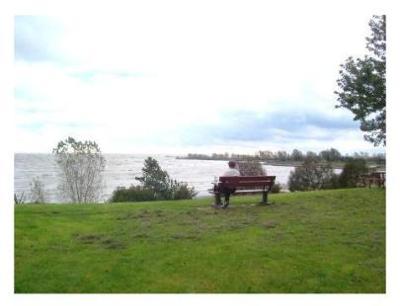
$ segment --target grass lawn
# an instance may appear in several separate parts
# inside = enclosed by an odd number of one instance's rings
[[[260,196],[233,197],[229,208],[225,210],[210,208],[211,198],[165,202],[87,205],[23,205],[15,207],[15,292],[20,293],[173,293],[301,293],[305,292],[344,293],[350,292],[385,293],[385,191],[377,188],[368,188],[270,195],[271,206],[253,205],[260,200]]]

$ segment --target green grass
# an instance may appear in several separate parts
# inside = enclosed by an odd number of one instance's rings
[[[233,197],[229,209],[223,210],[210,208],[211,198],[204,199],[163,202],[95,205],[23,205],[15,208],[15,292],[20,293],[44,293],[48,292],[81,293],[163,293],[273,293],[306,292],[345,293],[350,292],[385,293],[385,191],[374,188],[324,191],[303,193],[278,194],[270,196],[271,206],[253,205],[259,201],[257,196]]]

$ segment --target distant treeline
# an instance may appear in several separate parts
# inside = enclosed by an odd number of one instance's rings
[[[275,152],[269,151],[259,151],[254,154],[235,154],[223,153],[225,154],[212,153],[212,155],[191,153],[184,157],[178,157],[178,159],[187,159],[210,160],[253,160],[263,162],[294,162],[292,163],[302,162],[308,159],[318,160],[328,162],[337,162],[344,163],[354,159],[363,159],[370,163],[381,165],[385,165],[386,157],[384,153],[374,154],[370,154],[366,152],[361,152],[350,155],[349,154],[343,155],[335,148],[330,148],[332,149],[323,150],[318,153],[310,151],[304,152],[295,148],[291,153],[283,150]]]

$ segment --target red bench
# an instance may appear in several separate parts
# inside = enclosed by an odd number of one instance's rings
[[[257,194],[262,193],[262,199],[261,204],[268,204],[268,194],[274,184],[276,176],[223,176],[219,177],[218,188],[211,189],[209,193],[216,194],[223,194],[217,190],[222,190],[223,187],[234,188],[237,190],[231,195],[238,195]]]

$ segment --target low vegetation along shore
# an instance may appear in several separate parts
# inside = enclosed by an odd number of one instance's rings
[[[311,159],[315,160],[321,164],[329,164],[334,168],[340,169],[344,167],[345,163],[349,162],[353,160],[361,159],[365,160],[367,166],[381,169],[385,169],[386,159],[385,154],[382,153],[371,155],[366,152],[355,153],[351,155],[342,155],[335,147],[317,152],[309,151],[305,153],[295,148],[292,152],[280,151],[275,152],[269,151],[260,151],[253,154],[240,154],[228,153],[222,154],[214,153],[210,155],[204,154],[190,153],[185,156],[178,156],[177,159],[202,160],[219,160],[226,161],[230,160],[243,161],[255,161],[260,162],[266,165],[293,167],[300,167],[306,160]]]
[[[228,292],[261,292],[265,293],[306,292],[324,292],[335,293],[348,292],[385,293],[385,190],[376,188],[358,188],[270,195],[271,205],[266,206],[255,205],[259,200],[259,196],[233,197],[231,207],[225,210],[210,208],[211,198],[190,200],[138,203],[82,205],[21,205],[15,207],[15,292],[20,293],[61,292],[88,293],[124,292],[128,293],[189,292],[219,293]]]

